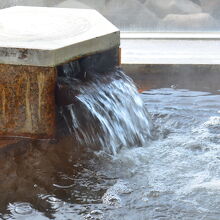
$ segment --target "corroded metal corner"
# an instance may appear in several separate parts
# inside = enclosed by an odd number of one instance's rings
[[[25,66],[1,64],[0,65],[0,138],[5,137],[21,137],[43,139],[48,139],[54,137],[56,127],[55,122],[55,98],[56,68],[48,67]]]
[[[0,64],[0,138],[23,137],[23,138],[44,139],[53,139],[57,134],[57,129],[59,122],[56,116],[56,103],[59,107],[61,101],[64,102],[69,99],[72,101],[73,97],[69,97],[65,92],[63,97],[62,95],[63,90],[55,93],[55,89],[57,82],[57,75],[61,74],[60,70],[64,66],[73,63],[78,63],[80,67],[79,75],[73,76],[77,78],[85,72],[96,72],[101,73],[120,64],[120,51],[118,47],[108,50],[82,57],[74,61],[59,66],[53,67],[26,66],[18,65]]]
[[[111,23],[95,10],[87,9],[77,9],[34,7],[25,7],[13,7],[0,10],[0,18],[1,22],[0,29],[0,122],[0,138],[19,137],[42,139],[52,139],[56,134],[56,115],[55,96],[56,76],[60,66],[70,64],[75,61],[80,62],[81,72],[84,76],[87,71],[102,72],[114,65],[118,65],[120,61],[118,48],[120,44],[120,31]],[[36,28],[28,28],[33,26]]]

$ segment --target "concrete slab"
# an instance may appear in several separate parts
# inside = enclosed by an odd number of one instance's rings
[[[120,35],[119,30],[100,14],[97,11],[89,9],[78,9],[35,7],[17,6],[0,10],[0,63],[3,64],[26,65],[39,66],[45,66],[49,67],[64,63],[82,56],[106,50],[114,47],[118,47],[120,43]]]
[[[122,54],[122,64],[191,64],[213,64],[220,65],[220,33],[154,33],[123,33],[121,42]]]

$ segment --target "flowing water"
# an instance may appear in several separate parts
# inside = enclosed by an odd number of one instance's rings
[[[75,93],[73,104],[70,104],[60,107],[60,112],[67,124],[69,131],[77,140],[80,144],[90,147],[95,146],[104,151],[115,155],[123,146],[130,147],[139,146],[143,146],[146,141],[151,135],[151,124],[149,115],[137,90],[131,79],[124,74],[122,70],[116,69],[106,74],[98,74],[92,73],[84,83],[80,79],[69,80],[71,77],[67,80],[69,90]]]
[[[147,136],[149,127],[143,128],[146,140],[142,147],[135,147],[129,148],[124,145],[117,148],[118,153],[113,155],[105,151],[88,150],[84,145],[80,146],[70,137],[66,137],[58,144],[45,144],[33,143],[28,145],[25,150],[7,153],[0,161],[1,170],[0,177],[0,219],[61,219],[88,220],[92,219],[101,220],[171,220],[175,219],[188,220],[202,219],[209,220],[220,220],[220,99],[220,91],[205,92],[171,88],[159,88],[142,92],[141,97],[151,116],[154,127],[151,139]],[[80,102],[85,104],[85,99],[81,97]],[[93,110],[91,105],[86,109]],[[89,93],[84,96],[89,98]],[[101,105],[100,100],[96,101]],[[90,103],[87,98],[86,103]]]

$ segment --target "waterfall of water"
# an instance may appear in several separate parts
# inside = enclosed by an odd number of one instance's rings
[[[60,114],[65,121],[69,131],[77,140],[81,144],[90,147],[100,149],[112,154],[116,154],[121,147],[142,146],[151,135],[151,124],[149,115],[135,86],[131,79],[123,73],[122,69],[116,68],[107,73],[99,74],[93,72],[92,74],[84,73],[84,80],[69,77],[65,78],[60,77],[58,81],[58,86],[59,94],[62,94],[62,88],[65,92],[64,98],[70,100],[66,101],[61,97],[59,102],[63,102],[59,109]],[[65,67],[65,71],[68,76],[72,75],[68,72],[68,67]],[[69,71],[74,70],[73,66],[69,68]]]

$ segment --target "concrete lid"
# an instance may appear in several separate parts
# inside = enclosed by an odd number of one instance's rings
[[[18,6],[0,10],[0,63],[5,64],[44,66],[55,66],[78,57],[119,46],[120,42],[120,34],[119,30],[99,13],[97,11],[89,9],[52,8],[42,7],[33,7]]]

